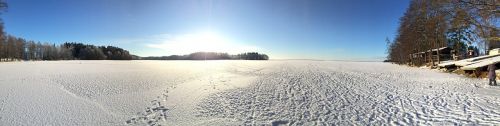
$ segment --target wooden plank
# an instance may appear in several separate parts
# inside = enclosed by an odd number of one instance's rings
[[[440,67],[444,67],[456,65],[457,66],[465,66],[469,65],[474,64],[475,61],[481,60],[494,57],[500,56],[500,55],[486,55],[482,56],[471,58],[461,60],[453,62],[449,62],[440,64],[437,65]]]
[[[478,60],[474,62],[473,63],[462,67],[461,69],[466,70],[476,70],[474,69],[479,68],[487,66],[491,64],[493,64],[500,63],[500,56],[496,56],[496,57],[489,58],[480,60]]]

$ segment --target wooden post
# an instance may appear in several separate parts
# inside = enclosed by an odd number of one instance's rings
[[[441,58],[439,47],[437,50],[437,61],[439,65],[440,63],[440,56]]]
[[[427,67],[427,63],[429,59],[428,60],[428,55],[426,50],[424,53],[424,63]]]
[[[412,65],[413,67],[413,61],[412,57],[413,59],[412,54],[409,54],[409,58],[410,62],[409,62],[411,67]]]

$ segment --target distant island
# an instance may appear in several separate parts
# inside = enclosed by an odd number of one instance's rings
[[[231,55],[227,53],[209,52],[196,52],[186,55],[178,55],[162,56],[158,56],[142,57],[139,59],[144,60],[269,60],[269,59],[268,55],[264,54],[260,54],[257,52],[251,52],[243,53],[235,55]]]

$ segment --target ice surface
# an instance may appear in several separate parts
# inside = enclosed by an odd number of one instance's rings
[[[476,124],[491,125],[500,125],[500,87],[487,86],[487,80],[468,78],[461,76],[424,69],[412,68],[385,63],[373,62],[350,62],[285,60],[283,61],[59,61],[37,62],[16,62],[0,63],[0,125],[177,125],[317,125],[328,124],[347,125],[351,124],[360,125],[374,124],[431,125]]]

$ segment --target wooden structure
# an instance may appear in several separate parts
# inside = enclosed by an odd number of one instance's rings
[[[433,49],[422,52],[417,52],[409,55],[410,59],[409,59],[411,64],[409,65],[420,65],[425,64],[430,66],[434,66],[441,63],[441,61],[449,60],[453,58],[452,55],[451,51],[452,49],[448,47],[440,47],[442,48]]]
[[[438,65],[439,69],[453,70],[458,69],[464,71],[464,73],[477,75],[475,76],[478,77],[482,74],[483,74],[488,71],[487,70],[488,65],[489,65],[493,64],[497,66],[497,69],[500,65],[500,56],[499,49],[494,49],[490,50],[490,55],[481,56],[472,58],[465,59],[457,61],[444,63]]]
[[[472,58],[464,59],[462,60],[449,62],[438,64],[438,67],[442,69],[442,68],[449,69],[458,69],[465,66],[472,64],[473,64],[484,59],[492,58],[493,57],[500,56],[500,55],[487,55],[483,56],[480,56]]]
[[[487,58],[482,60],[478,60],[468,65],[462,67],[461,69],[466,71],[471,70],[478,70],[476,69],[486,67],[491,64],[496,64],[500,63],[500,56],[498,55],[490,58]]]

